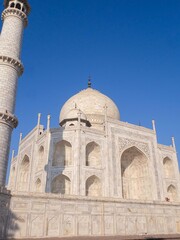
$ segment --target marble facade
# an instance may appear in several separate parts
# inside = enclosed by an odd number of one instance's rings
[[[8,187],[9,191],[4,188],[5,182],[10,143],[11,131],[18,125],[18,121],[14,114],[18,78],[23,72],[23,66],[20,59],[23,31],[28,22],[27,17],[30,12],[30,7],[27,0],[5,0],[2,17],[4,21],[0,39],[0,85],[1,89],[0,100],[0,205],[0,238],[19,238],[23,239],[30,238],[72,236],[94,236],[154,234],[173,234],[180,233],[180,189],[179,170],[175,144],[172,138],[172,146],[166,146],[158,143],[156,133],[154,120],[152,129],[134,125],[120,120],[120,113],[115,103],[108,97],[91,87],[91,82],[88,83],[88,88],[71,97],[61,109],[58,128],[50,128],[50,116],[48,116],[46,129],[41,123],[39,113],[37,126],[24,138],[20,137],[18,152],[12,156]]]
[[[21,137],[17,156],[13,156],[9,181],[9,187],[12,193],[10,210],[17,216],[16,224],[9,218],[10,233],[14,224],[19,226],[19,230],[15,231],[15,237],[21,238],[32,237],[62,236],[111,235],[154,234],[169,234],[179,233],[180,215],[180,188],[178,164],[175,146],[167,146],[158,144],[155,128],[149,129],[111,118],[107,114],[95,117],[95,124],[91,121],[91,127],[87,126],[86,114],[82,114],[82,110],[72,109],[65,119],[60,120],[60,128],[50,128],[50,117],[48,116],[47,130],[40,123],[40,115],[36,126],[23,140]],[[96,90],[86,89],[85,91],[96,94]],[[63,108],[67,107],[66,102]]]

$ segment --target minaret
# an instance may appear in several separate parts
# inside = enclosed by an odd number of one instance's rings
[[[16,97],[16,93],[18,78],[22,75],[23,71],[23,66],[20,60],[22,42],[23,32],[24,29],[27,25],[27,16],[30,11],[30,7],[27,0],[4,0],[4,6],[5,8],[2,14],[3,25],[0,37],[0,186],[5,186],[6,175],[8,160],[12,129],[17,127],[18,121],[14,114],[15,108]]]

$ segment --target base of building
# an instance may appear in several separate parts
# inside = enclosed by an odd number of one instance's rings
[[[6,235],[8,223],[8,216],[10,212],[10,204],[11,194],[9,190],[8,190],[4,187],[0,187],[0,239],[5,239]]]
[[[5,228],[6,230],[7,236],[19,239],[30,239],[34,238],[43,239],[43,238],[50,239],[56,238],[63,239],[63,237],[71,237],[71,239],[80,239],[80,237],[86,236],[93,237],[93,239],[103,239],[99,237],[102,236],[104,240],[106,235],[108,239],[154,239],[151,237],[157,235],[170,236],[173,234],[180,234],[180,204],[178,203],[151,201],[134,201],[111,198],[95,198],[59,195],[51,194],[35,194],[16,193],[12,193],[11,202],[9,210],[9,216],[7,224]],[[126,236],[126,238],[118,237],[116,236]],[[86,240],[91,238],[85,237]],[[114,236],[114,238],[110,237],[107,236]]]
[[[147,235],[139,236],[141,235],[135,236],[109,236],[93,237],[89,236],[79,237],[70,237],[52,238],[38,238],[38,240],[151,240],[155,239],[164,240],[176,240],[180,239],[180,235],[178,234],[174,234],[170,235]],[[25,240],[34,240],[34,238],[29,238]],[[20,239],[15,239],[18,240],[22,240]]]

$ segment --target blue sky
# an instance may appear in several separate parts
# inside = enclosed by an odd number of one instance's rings
[[[91,74],[93,87],[112,98],[118,106],[123,121],[151,128],[151,121],[155,118],[159,144],[171,145],[171,136],[175,137],[178,152],[180,152],[180,96],[179,92],[180,84],[180,69],[179,65],[180,59],[180,0],[67,0],[47,0],[41,1],[29,0],[32,9],[29,19],[29,24],[24,36],[22,58],[25,68],[24,74],[19,80],[16,107],[16,114],[19,120],[19,126],[13,133],[11,149],[17,150],[20,131],[24,136],[36,125],[38,112],[42,113],[42,123],[46,125],[46,116],[51,113],[51,127],[58,127],[59,112],[65,101],[74,94],[87,87],[87,80],[89,73]]]

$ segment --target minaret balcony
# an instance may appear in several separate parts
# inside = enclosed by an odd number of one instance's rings
[[[16,69],[18,73],[19,77],[20,76],[23,74],[24,70],[23,64],[18,60],[14,59],[10,57],[4,56],[0,56],[0,64],[8,65]]]
[[[12,114],[7,111],[3,110],[0,110],[0,123],[3,123],[11,127],[12,128],[16,128],[18,125],[18,120],[15,116],[15,115]]]

